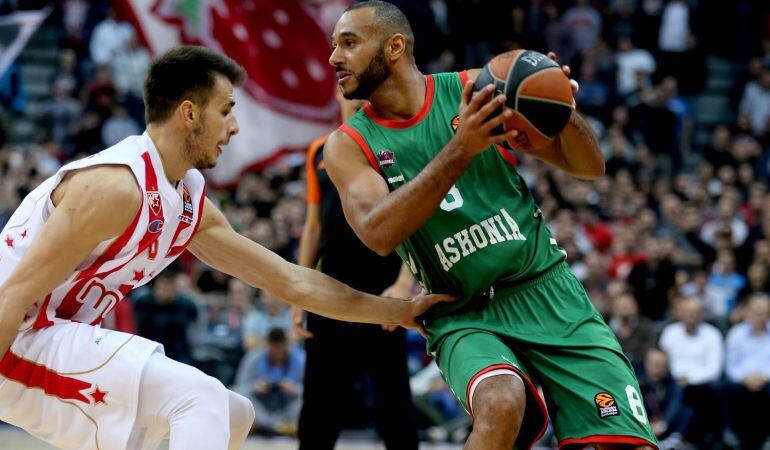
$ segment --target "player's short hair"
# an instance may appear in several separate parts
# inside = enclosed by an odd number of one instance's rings
[[[384,34],[386,39],[396,33],[402,33],[406,39],[406,46],[408,55],[413,55],[414,41],[414,34],[411,26],[407,18],[401,10],[393,4],[388,2],[377,0],[369,0],[354,4],[345,10],[345,12],[366,8],[373,8],[374,12],[372,24]]]
[[[145,115],[147,123],[161,123],[168,119],[181,101],[189,100],[204,108],[210,99],[217,75],[222,75],[228,78],[235,87],[241,85],[246,79],[246,71],[233,60],[204,47],[196,46],[180,46],[170,50],[155,58],[150,65],[144,84]]]

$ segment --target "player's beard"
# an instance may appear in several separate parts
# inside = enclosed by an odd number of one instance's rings
[[[387,63],[384,52],[384,48],[382,45],[379,50],[371,60],[367,67],[361,73],[356,75],[358,83],[357,87],[353,91],[346,93],[343,92],[343,96],[349,100],[356,99],[360,99],[364,100],[369,98],[372,94],[391,74],[391,70]]]
[[[203,146],[202,137],[205,133],[207,129],[205,119],[202,115],[201,119],[201,123],[186,137],[184,147],[185,145],[184,151],[187,159],[192,162],[193,167],[200,170],[213,168],[216,164],[216,159],[211,159],[208,149]]]

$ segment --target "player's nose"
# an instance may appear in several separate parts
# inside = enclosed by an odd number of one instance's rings
[[[336,67],[342,64],[342,60],[341,56],[340,47],[338,46],[333,49],[333,50],[329,58],[329,62],[331,66]]]
[[[231,136],[236,135],[239,131],[239,126],[238,122],[236,118],[233,118],[228,130],[229,135]]]

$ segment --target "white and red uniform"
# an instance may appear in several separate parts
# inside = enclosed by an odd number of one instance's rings
[[[93,156],[68,164],[27,196],[0,234],[0,286],[5,282],[37,236],[54,209],[51,194],[67,172],[99,165],[123,165],[130,168],[142,193],[142,206],[123,234],[98,246],[64,282],[30,308],[10,349],[0,361],[0,420],[13,424],[58,447],[70,449],[125,449],[134,423],[140,381],[144,364],[153,352],[162,351],[161,345],[140,337],[100,328],[99,323],[131,290],[148,282],[182,253],[192,238],[200,222],[205,192],[204,179],[197,170],[189,170],[181,181],[173,185],[166,178],[160,157],[148,133],[133,136]]]

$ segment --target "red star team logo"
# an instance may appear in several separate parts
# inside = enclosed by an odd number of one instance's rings
[[[138,282],[142,280],[145,276],[143,269],[139,271],[134,271],[134,273],[133,280]]]
[[[101,391],[97,385],[94,385],[93,391],[85,393],[92,399],[94,405],[97,405],[101,403],[106,405],[107,403],[105,397],[109,393],[105,391]]]
[[[14,240],[7,235],[5,239],[5,242],[8,247],[13,248],[13,244]]]
[[[149,205],[152,210],[156,215],[160,214],[161,210],[161,198],[159,192],[155,191],[148,191],[147,194]]]

